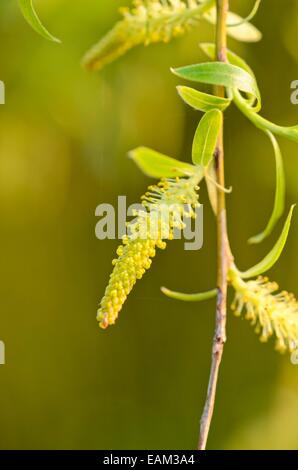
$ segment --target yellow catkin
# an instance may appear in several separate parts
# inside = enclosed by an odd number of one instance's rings
[[[260,335],[261,342],[266,342],[272,335],[276,335],[276,349],[281,352],[292,351],[298,346],[298,303],[293,294],[284,291],[277,294],[278,286],[275,282],[270,282],[267,278],[261,277],[257,279],[244,282],[234,271],[231,275],[231,282],[236,292],[232,308],[238,317],[245,311],[245,318],[249,320],[255,327],[256,333]]]
[[[118,22],[113,29],[94,46],[87,53],[83,60],[83,64],[88,68],[95,69],[99,69],[116,59],[125,53],[130,49],[141,44],[147,45],[158,42],[169,42],[171,38],[182,35],[187,31],[195,26],[201,14],[196,11],[202,7],[200,0],[189,0],[186,2],[182,0],[135,0],[131,9],[122,7],[121,12],[123,16],[123,20]]]
[[[127,226],[129,234],[124,237],[123,242],[117,249],[118,258],[113,261],[114,268],[97,314],[97,319],[102,329],[114,324],[128,295],[131,291],[137,280],[141,278],[150,267],[152,260],[156,253],[156,248],[165,249],[167,240],[173,239],[175,228],[180,230],[184,228],[183,218],[196,216],[195,210],[198,205],[198,176],[192,176],[188,178],[180,178],[163,180],[156,186],[150,186],[147,193],[142,198],[142,209],[135,211],[135,221]]]

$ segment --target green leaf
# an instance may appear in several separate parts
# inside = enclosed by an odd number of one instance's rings
[[[227,52],[227,56],[228,60],[231,64],[239,67],[244,69],[250,75],[255,78],[255,76],[250,66],[239,56],[230,50],[228,48]],[[212,60],[216,60],[216,47],[214,43],[200,43],[200,47],[203,52]]]
[[[270,252],[266,255],[264,259],[256,265],[248,270],[244,272],[240,273],[241,278],[245,279],[255,277],[260,275],[269,270],[278,260],[281,254],[286,243],[290,227],[293,212],[295,205],[292,205],[287,218],[281,234],[278,240]]]
[[[262,33],[253,25],[244,19],[240,16],[232,12],[228,13],[227,21],[228,25],[227,32],[229,36],[239,41],[244,42],[259,42],[262,38]],[[216,24],[216,10],[214,7],[213,9],[204,14],[204,18],[209,22],[214,25]],[[238,23],[238,27],[233,25]],[[233,26],[229,27],[230,23]]]
[[[245,70],[252,77],[255,82],[257,87],[255,76],[252,70],[248,64],[240,57],[231,51],[227,49],[227,56],[229,63],[233,65],[241,68]],[[261,107],[261,97],[259,92],[258,96],[251,94],[246,98],[244,99],[247,103],[249,105],[250,109],[256,112],[260,111]],[[216,58],[216,48],[214,43],[200,43],[200,47],[207,56],[213,60],[217,59]],[[257,97],[257,102],[256,100]]]
[[[282,155],[277,141],[273,134],[268,131],[266,132],[270,139],[272,143],[274,150],[276,166],[276,188],[274,204],[273,210],[269,221],[264,231],[257,235],[249,239],[249,244],[256,244],[261,242],[270,235],[276,224],[282,215],[284,210],[285,200],[285,179],[283,163]]]
[[[188,294],[172,291],[162,286],[161,290],[165,295],[169,297],[174,299],[179,300],[190,302],[198,302],[216,297],[217,293],[217,289],[212,290],[202,293],[192,294]]]
[[[201,92],[195,89],[185,86],[178,86],[177,89],[180,96],[185,103],[197,110],[205,112],[215,109],[219,109],[219,110],[223,111],[230,105],[231,101],[230,99],[224,98],[219,97]]]
[[[192,150],[192,160],[194,164],[204,166],[206,169],[213,158],[216,147],[218,137],[222,124],[223,120],[223,116],[221,111],[214,109],[206,113],[200,121],[196,131],[193,143]]]
[[[253,95],[255,98],[260,99],[260,94],[254,77],[247,73],[243,68],[226,63],[218,62],[208,62],[206,63],[196,64],[175,69],[171,69],[174,74],[181,78],[192,81],[227,87],[232,89],[235,88],[239,90]]]
[[[17,0],[19,1],[19,5],[24,17],[31,27],[44,38],[54,42],[60,43],[61,41],[57,38],[50,34],[41,22],[34,8],[32,0]]]
[[[164,155],[149,148],[145,147],[139,147],[129,152],[129,157],[133,159],[134,161],[143,172],[150,177],[157,178],[168,178],[172,177],[189,175],[193,174],[199,170],[192,165],[175,159]]]

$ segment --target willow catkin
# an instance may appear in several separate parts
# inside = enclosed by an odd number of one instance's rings
[[[266,342],[272,335],[276,335],[276,349],[282,352],[296,350],[298,343],[298,303],[293,294],[284,291],[277,294],[278,284],[270,281],[264,277],[260,277],[256,279],[245,282],[233,272],[231,278],[231,282],[236,292],[232,308],[238,317],[245,311],[245,318],[249,320],[255,327],[256,331],[260,336],[261,341]]]
[[[120,10],[124,18],[116,24],[113,29],[106,34],[100,41],[89,50],[83,59],[83,65],[90,69],[97,70],[116,59],[135,46],[143,44],[148,45],[152,43],[163,42],[168,42],[171,38],[179,36],[195,26],[203,13],[212,7],[211,3],[205,6],[198,0],[187,0],[186,2],[182,0],[134,0],[132,9],[124,8]]]
[[[192,176],[188,178],[165,179],[156,186],[150,186],[147,193],[142,198],[142,209],[135,211],[136,220],[127,226],[129,234],[123,238],[123,243],[117,249],[118,258],[113,261],[114,268],[104,295],[101,301],[97,316],[101,329],[114,324],[128,295],[131,291],[137,280],[142,278],[146,271],[150,268],[152,260],[156,253],[156,248],[166,249],[166,240],[173,239],[175,229],[182,230],[185,225],[183,218],[196,218],[195,210],[198,205],[198,176]]]

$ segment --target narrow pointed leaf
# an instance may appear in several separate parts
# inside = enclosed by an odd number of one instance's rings
[[[32,0],[17,0],[19,1],[19,5],[24,17],[33,29],[43,37],[48,40],[55,42],[60,43],[61,41],[48,32],[41,22],[34,8]]]
[[[181,78],[192,81],[214,85],[222,86],[233,89],[233,88],[253,95],[256,99],[260,100],[260,93],[254,77],[249,74],[243,68],[226,63],[218,62],[209,62],[205,63],[197,64],[174,69],[171,69],[174,74]]]
[[[211,290],[206,292],[194,294],[187,294],[179,292],[172,291],[162,286],[161,290],[165,295],[171,298],[178,300],[189,302],[198,302],[210,299],[216,297],[217,293],[217,289]]]
[[[192,160],[194,164],[204,166],[206,169],[213,158],[217,142],[218,137],[222,124],[223,119],[222,112],[216,109],[207,112],[200,121],[196,131],[193,143],[192,152]]]
[[[252,70],[248,64],[240,57],[236,54],[229,50],[227,50],[227,56],[229,63],[233,65],[241,68],[247,72],[252,78],[255,82],[257,88],[257,84],[255,76]],[[261,108],[261,98],[260,93],[258,96],[251,94],[246,97],[244,101],[248,104],[250,109],[255,112],[259,112]],[[217,59],[216,58],[216,48],[214,43],[200,43],[200,47],[207,56],[213,60]]]
[[[230,105],[231,101],[230,99],[224,98],[219,97],[201,92],[195,89],[185,86],[178,86],[177,89],[180,96],[184,102],[195,109],[200,111],[205,112],[215,109],[223,111]]]
[[[290,227],[293,212],[295,205],[292,205],[287,218],[282,232],[278,240],[271,251],[265,257],[262,261],[253,267],[248,270],[244,272],[240,273],[241,277],[244,279],[255,277],[260,275],[269,270],[278,260],[281,254],[286,243]]]
[[[232,25],[238,23],[238,26],[234,26],[230,27],[228,26],[227,31],[228,35],[234,39],[243,42],[259,42],[262,38],[262,33],[253,25],[244,19],[240,16],[230,11],[227,18],[227,25]],[[214,8],[204,14],[204,18],[210,23],[214,25],[216,24],[216,9]]]
[[[138,147],[130,152],[129,155],[141,170],[147,175],[154,178],[166,178],[194,174],[198,169],[192,165],[175,159],[164,155],[149,148],[145,147]]]
[[[281,152],[277,141],[273,134],[268,131],[266,131],[272,143],[274,150],[276,166],[276,188],[274,204],[273,210],[271,216],[267,225],[263,232],[249,239],[249,244],[256,244],[261,242],[267,237],[271,234],[276,224],[282,215],[284,210],[285,200],[285,179],[283,161]]]

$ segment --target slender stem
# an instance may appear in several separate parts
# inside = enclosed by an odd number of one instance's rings
[[[205,450],[214,409],[219,370],[226,338],[226,311],[227,289],[227,276],[230,259],[230,253],[227,232],[225,195],[224,191],[218,188],[217,193],[217,236],[218,240],[217,259],[218,266],[217,281],[217,291],[216,324],[213,342],[211,368],[206,400],[200,424],[200,433],[198,446],[198,450]],[[227,16],[229,5],[229,0],[217,0],[216,49],[217,47],[217,60],[226,62],[227,58],[226,53],[227,49],[226,28]],[[215,157],[216,172],[218,186],[225,187],[224,166],[224,150],[223,127],[222,127],[218,141]],[[224,97],[225,91],[223,87],[215,87],[215,93],[217,96]]]

